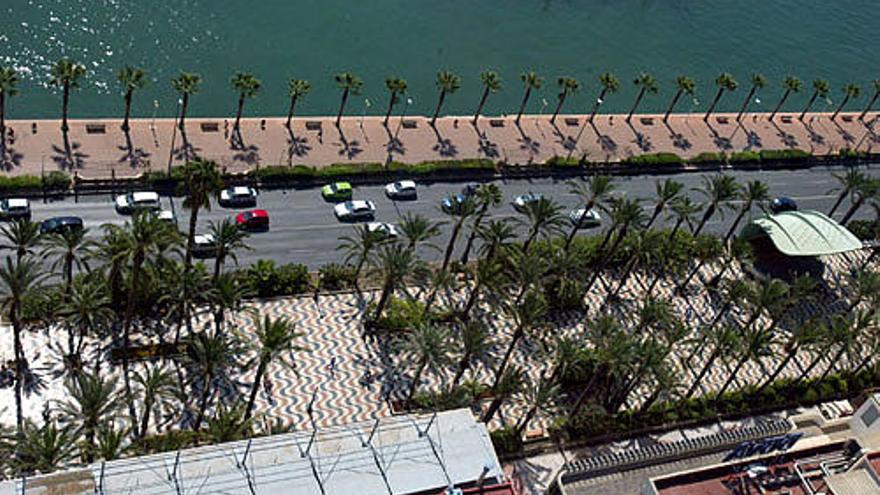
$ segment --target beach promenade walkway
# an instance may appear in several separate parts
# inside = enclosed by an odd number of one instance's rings
[[[714,114],[705,122],[702,114],[673,114],[665,124],[661,115],[637,114],[628,124],[623,115],[598,115],[591,125],[585,116],[560,115],[552,125],[548,115],[526,115],[517,126],[514,117],[481,117],[476,126],[468,116],[449,116],[438,119],[436,128],[423,116],[392,117],[386,129],[382,117],[345,117],[338,129],[332,117],[297,117],[289,130],[283,118],[251,118],[242,120],[240,137],[234,133],[232,118],[187,118],[184,134],[177,130],[174,119],[133,119],[130,133],[122,133],[119,120],[72,120],[66,145],[58,120],[9,121],[10,133],[0,169],[10,175],[39,173],[62,169],[85,178],[133,177],[147,170],[164,170],[195,156],[215,160],[229,172],[244,172],[259,166],[301,164],[318,166],[344,162],[354,163],[395,161],[413,163],[430,160],[487,158],[512,164],[542,163],[553,155],[586,159],[593,162],[614,162],[645,153],[672,152],[686,158],[705,152],[724,152],[799,149],[818,155],[836,154],[843,148],[871,152],[880,152],[880,126],[877,112],[872,112],[861,122],[857,113],[840,113],[834,121],[828,113],[808,114],[802,122],[796,114],[779,114],[770,122],[768,114],[746,114],[739,123],[733,114]]]

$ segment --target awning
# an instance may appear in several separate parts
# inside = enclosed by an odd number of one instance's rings
[[[768,236],[778,250],[787,256],[817,256],[828,255],[861,249],[864,244],[844,227],[832,219],[817,211],[807,210],[803,211],[793,211],[759,217],[753,220],[742,229],[740,237],[748,240],[763,236]]]

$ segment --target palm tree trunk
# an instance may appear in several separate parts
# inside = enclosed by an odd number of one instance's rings
[[[821,350],[821,352],[817,352],[814,358],[807,367],[798,378],[796,382],[799,382],[805,380],[813,370],[822,360],[822,358],[826,356],[826,352],[831,349],[830,347],[826,347]]]
[[[190,270],[192,263],[192,253],[200,205],[197,201],[192,204],[188,228],[187,239],[187,244],[185,256],[185,270]]]
[[[704,121],[708,121],[709,117],[713,112],[722,95],[724,90],[723,88],[719,88],[713,100],[713,101],[703,119]]]
[[[834,112],[831,118],[832,121],[836,119],[837,115],[841,112],[844,107],[848,102],[850,98],[849,94],[847,94],[844,99]]]
[[[222,266],[224,265],[225,259],[225,254],[218,253],[217,257],[215,258],[213,278],[213,281],[215,281],[219,278],[221,271]]]
[[[240,122],[243,110],[244,102],[244,95],[240,94],[238,101],[236,117],[235,122],[233,127],[235,131],[240,131]]]
[[[138,253],[133,261],[131,280],[126,308],[123,323],[123,377],[125,393],[132,425],[138,425],[136,413],[134,406],[135,402],[131,387],[128,352],[130,348],[130,329],[133,317],[136,299],[136,292],[140,285],[141,266],[143,262],[142,255]]]
[[[531,86],[527,86],[526,90],[519,109],[515,122],[519,124],[521,117],[525,110],[526,105],[529,99],[531,91]]]
[[[482,284],[480,279],[478,278],[473,287],[469,295],[469,297],[463,310],[462,315],[464,319],[467,319],[470,312],[475,305],[478,299],[479,294]]]
[[[386,115],[384,119],[383,125],[387,127],[396,99],[396,92],[392,90],[390,97]]]
[[[465,354],[459,362],[458,368],[451,382],[449,390],[450,392],[454,391],[466,371],[469,367],[470,359],[470,354]]]
[[[675,94],[663,118],[663,122],[667,122],[669,117],[680,98],[684,90],[679,89]]]
[[[602,104],[599,102],[604,102],[604,99],[607,93],[607,88],[603,88],[594,104],[591,114],[589,118],[589,122],[592,123],[596,114],[597,114],[599,107]]]
[[[865,200],[864,196],[860,196],[850,207],[847,211],[843,217],[840,222],[842,225],[846,225],[847,223],[860,207],[864,204]]]
[[[769,120],[772,120],[787,99],[790,93],[790,90],[786,90],[769,117]]]
[[[712,351],[712,353],[707,361],[692,383],[690,387],[683,397],[683,400],[686,400],[690,398],[700,385],[703,379],[708,372],[711,367],[714,363],[719,355],[717,349]]]
[[[880,90],[874,92],[874,94],[865,108],[863,112],[859,115],[859,120],[864,120],[865,117],[880,96]],[[0,107],[0,119],[2,119],[2,107]]]
[[[203,379],[203,388],[202,390],[199,404],[199,408],[195,422],[193,426],[193,431],[198,431],[204,418],[208,405],[209,397],[210,399],[211,386],[213,379],[212,373],[206,373]]]
[[[803,121],[805,115],[809,112],[818,96],[818,91],[814,91],[806,106],[799,117],[799,120]]]
[[[419,364],[419,365],[413,377],[412,383],[406,399],[407,404],[411,403],[419,384],[423,372],[426,365],[425,361],[423,359]]]
[[[431,120],[431,127],[435,126],[435,124],[440,112],[445,99],[446,94],[446,90],[441,90],[435,110]]]
[[[794,357],[798,350],[797,346],[794,347],[787,353],[785,358],[774,370],[771,374],[765,381],[757,390],[756,393],[759,394],[768,386],[773,383],[787,366]]]
[[[714,215],[716,208],[715,204],[710,204],[697,227],[692,234],[694,238],[698,236],[709,219]]]
[[[468,237],[464,251],[461,256],[460,260],[462,264],[467,264],[469,260],[469,255],[476,237],[478,229],[482,222],[485,216],[486,212],[486,206],[480,212],[478,216],[476,217],[472,226],[472,229]]]
[[[608,261],[616,251],[627,235],[628,225],[623,225],[618,231],[617,237],[607,253],[605,253],[603,248],[608,238],[607,234],[599,251],[601,258],[598,266],[594,269],[593,274],[585,290],[585,295],[588,294],[606,266]]]
[[[455,243],[459,234],[464,218],[462,215],[455,224],[452,231],[450,239],[448,243],[445,251],[444,258],[441,269],[446,271],[454,249]]]
[[[552,125],[555,121],[562,107],[567,95],[567,91],[559,92],[558,98],[558,102],[550,121]]]
[[[379,301],[377,305],[373,320],[378,320],[381,316],[384,310],[388,300],[393,292],[393,284],[386,282],[383,287],[383,290]]]
[[[747,357],[739,360],[738,364],[732,372],[722,387],[718,392],[716,397],[721,398],[733,382],[744,364],[748,361]]]
[[[747,212],[751,209],[751,203],[747,202],[740,211],[729,229],[724,237],[724,241],[726,244],[735,231],[738,225]]]
[[[244,416],[245,420],[250,418],[255,404],[256,397],[260,387],[268,364],[266,360],[261,359],[258,364],[258,368],[257,368],[254,381],[252,385]]]
[[[830,373],[834,367],[836,363],[839,363],[847,349],[847,346],[841,344],[839,352],[837,352],[829,365],[823,372],[819,379],[820,382],[825,380]]]
[[[515,350],[516,346],[523,336],[523,328],[517,328],[505,353],[503,358],[496,369],[495,378],[492,388],[496,389],[506,368],[514,350]]]
[[[840,193],[831,209],[828,213],[829,218],[833,216],[837,209],[842,203],[845,198],[849,193],[849,191],[845,189]]]
[[[533,419],[537,412],[538,406],[537,404],[532,404],[525,414],[520,419],[515,428],[518,437],[521,438],[526,429],[529,422]]]
[[[147,435],[148,428],[151,414],[151,410],[153,406],[153,398],[150,396],[145,396],[144,403],[144,409],[143,414],[141,420],[141,425],[138,437],[143,438]]]
[[[189,93],[183,93],[182,100],[180,117],[178,125],[179,131],[183,132],[185,128],[185,120],[187,112],[189,96]]]
[[[473,123],[476,124],[480,115],[482,111],[489,94],[489,88],[485,87],[474,116]]]
[[[343,91],[340,105],[337,116],[336,122],[336,126],[339,127],[341,122],[341,118],[349,95],[349,89],[347,88]]]
[[[745,113],[757,89],[757,87],[753,85],[750,90],[743,102],[740,110],[737,116],[736,120],[739,121],[744,113]]]
[[[291,97],[290,102],[287,118],[286,125],[286,127],[290,128],[292,119],[293,118],[296,101],[296,97]]]
[[[65,83],[63,87],[63,94],[62,117],[62,125],[61,129],[63,133],[67,133],[69,129],[68,122],[69,91],[69,83]]]
[[[6,135],[5,112],[5,92],[0,90],[0,153],[5,153],[6,145]]]
[[[121,129],[125,132],[129,132],[129,121],[133,91],[129,89],[126,93],[124,99],[125,106],[123,123]]]
[[[493,400],[481,419],[481,422],[488,424],[494,416],[497,413],[506,397],[502,396],[496,396]]]
[[[639,92],[635,101],[626,118],[626,122],[630,122],[632,116],[636,110],[642,99],[646,90],[645,90],[644,86]]]
[[[13,303],[12,309],[10,317],[13,328],[14,349],[15,361],[15,385],[14,389],[16,405],[16,420],[17,434],[20,439],[23,435],[23,418],[22,395],[22,388],[24,376],[23,370],[24,364],[24,360],[23,349],[21,339],[21,324],[18,315],[18,303]]]

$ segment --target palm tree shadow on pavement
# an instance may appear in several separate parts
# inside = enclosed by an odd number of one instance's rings
[[[535,140],[525,132],[521,125],[517,122],[515,124],[520,134],[520,138],[516,139],[519,144],[519,149],[528,153],[529,155],[529,163],[533,162],[535,157],[540,153],[541,142]]]
[[[63,148],[53,144],[52,149],[53,154],[51,158],[61,170],[74,170],[83,168],[85,164],[85,160],[90,156],[80,150],[81,144],[77,142],[72,142],[66,140]]]
[[[833,123],[838,133],[847,145],[853,145],[856,141],[855,137],[847,130],[842,127],[836,120],[830,121]]]
[[[360,142],[356,139],[347,139],[340,125],[336,127],[339,134],[339,142],[338,146],[340,147],[338,154],[345,157],[349,160],[356,158],[363,150],[361,147]]]
[[[597,141],[600,145],[604,153],[614,154],[618,149],[617,143],[608,135],[601,133],[593,121],[587,121],[593,130],[597,137]]]
[[[288,161],[288,165],[292,165],[293,156],[300,158],[307,156],[312,148],[308,143],[308,138],[295,135],[291,127],[287,127],[288,137],[287,145],[288,145],[287,153]]]
[[[123,154],[118,161],[120,163],[128,163],[133,168],[138,168],[144,165],[151,155],[152,154],[140,147],[135,147],[129,130],[124,130],[125,144],[117,147],[119,150],[123,152]]]
[[[817,132],[813,124],[813,120],[812,117],[810,121],[801,121],[808,133],[810,141],[815,145],[821,146],[826,144],[826,140],[825,136]]]
[[[777,135],[780,139],[784,146],[788,148],[793,149],[797,148],[799,144],[797,138],[792,134],[788,132],[779,126],[775,121],[771,120],[771,125],[775,128]]]
[[[708,120],[704,122],[710,131],[713,142],[716,147],[721,151],[731,151],[733,148],[732,142],[730,137],[726,137],[721,135],[717,129],[716,129]]]
[[[688,150],[692,148],[692,143],[681,133],[676,131],[668,121],[663,122],[669,132],[669,136],[673,144],[673,146],[682,150]]]
[[[0,171],[6,172],[10,172],[16,167],[20,167],[23,159],[23,155],[14,149],[11,144],[7,144],[4,139],[0,144]]]
[[[448,138],[444,138],[441,134],[437,126],[431,126],[435,134],[437,142],[431,149],[443,157],[454,157],[458,155],[458,150],[456,145]]]
[[[635,138],[636,139],[632,142],[644,153],[650,152],[653,146],[649,137],[635,128],[630,121],[626,121],[627,125],[633,133]]]
[[[472,122],[472,126],[478,137],[478,151],[487,158],[493,159],[499,157],[498,145],[490,140],[485,132],[480,130],[478,122]]]
[[[185,162],[188,162],[197,158],[201,149],[196,147],[189,141],[185,129],[179,130],[181,141],[181,145],[173,150],[173,155],[176,160],[181,160]]]
[[[555,122],[555,121],[550,123],[553,128],[553,133],[556,138],[557,143],[558,143],[567,151],[572,152],[576,147],[576,142],[575,138],[570,135],[565,135]]]
[[[388,140],[385,146],[386,151],[392,159],[394,154],[405,155],[406,149],[404,145],[395,133],[392,133],[390,128],[388,126],[384,126],[385,129],[388,136]]]

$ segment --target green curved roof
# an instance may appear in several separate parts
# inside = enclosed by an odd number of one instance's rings
[[[820,256],[856,250],[863,248],[863,243],[844,227],[829,217],[816,211],[807,210],[805,211],[794,211],[762,216],[753,220],[742,229],[740,236],[745,239],[750,239],[764,235],[768,236],[779,251],[789,256]]]

